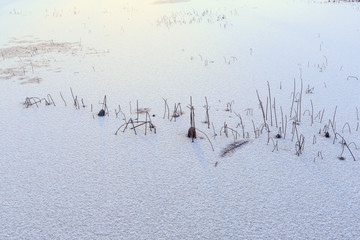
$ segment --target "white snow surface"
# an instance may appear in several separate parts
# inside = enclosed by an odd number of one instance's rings
[[[323,3],[312,1],[252,1],[248,0],[132,1],[37,0],[31,1],[0,1],[0,197],[0,239],[360,239],[360,142],[357,110],[360,106],[360,48],[360,3]],[[280,112],[287,116],[286,137],[274,138],[279,130],[271,120],[268,111],[269,138],[265,129],[256,137],[253,128],[260,129],[263,119],[256,93],[257,89],[265,109],[268,93],[268,81],[271,88],[272,106],[276,109],[278,128],[285,124]],[[137,128],[137,135],[130,128],[115,135],[116,130],[125,122],[121,113],[116,115],[119,105],[126,118],[136,119],[136,101],[141,109],[148,108],[157,132],[145,132],[143,126]],[[303,83],[301,118],[297,130],[306,140],[301,156],[296,155],[295,145],[297,137],[292,138],[293,120],[289,118],[295,78],[296,93],[300,93],[301,78]],[[206,133],[214,147],[214,152],[205,135],[198,131],[198,138],[192,142],[188,137],[190,95],[195,109],[196,128]],[[220,156],[225,146],[243,138],[236,112],[242,116],[248,143],[224,157]],[[172,113],[174,104],[180,103],[184,114],[172,122],[164,114],[164,102],[166,98]],[[27,97],[45,98],[49,93],[57,106],[40,104],[27,107],[23,104]],[[329,127],[330,138],[325,138],[323,130],[331,119],[336,124],[335,131],[343,136],[355,158]],[[105,94],[110,115],[97,117]],[[205,124],[205,96],[208,100],[210,120],[215,130]],[[86,107],[74,108],[70,87],[77,98],[83,100]],[[231,128],[239,132],[240,136],[224,135],[224,122]],[[312,101],[315,120],[311,124]],[[140,120],[145,120],[145,114],[140,114]],[[322,122],[319,117],[324,109]],[[67,106],[60,96],[61,91]]]

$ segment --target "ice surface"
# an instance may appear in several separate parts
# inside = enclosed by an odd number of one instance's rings
[[[359,157],[360,140],[356,110],[359,106],[360,77],[358,56],[360,56],[359,5],[347,3],[318,3],[306,1],[195,1],[184,1],[171,4],[153,4],[157,1],[37,1],[2,1],[0,7],[0,150],[0,239],[360,239],[360,184],[359,165],[345,148],[343,155],[346,161],[339,161],[342,150],[340,138],[335,140],[330,127],[330,137],[325,139],[323,129],[333,117],[336,106],[336,131],[344,136],[357,161]],[[252,124],[260,131],[263,120],[256,93],[257,89],[265,108],[268,91],[267,82],[276,101],[278,125],[282,127],[281,107],[288,120],[286,138],[275,139],[278,129],[272,125],[269,143],[266,129],[256,138]],[[300,157],[295,154],[296,134],[292,142],[292,121],[290,115],[294,78],[296,82],[296,92],[300,91],[301,77],[303,81],[302,120],[297,129],[305,138],[305,147]],[[148,108],[158,132],[144,134],[144,127],[138,127],[136,136],[130,129],[114,133],[124,122],[122,113],[116,115],[119,105],[127,120],[136,117],[136,101],[141,109]],[[190,95],[195,109],[196,127],[207,134],[215,148],[214,153],[205,135],[199,132],[194,144],[186,136],[190,126],[188,106]],[[243,137],[236,112],[242,116],[248,143],[224,157],[220,156],[225,147]],[[46,97],[50,93],[57,105],[23,106],[26,97]],[[175,103],[180,103],[184,114],[171,122],[164,116],[164,102],[162,98],[167,99],[171,113]],[[209,114],[216,133],[205,124],[205,95],[209,102]],[[86,108],[74,109],[70,86],[79,100],[83,99]],[[105,94],[110,116],[97,117]],[[223,133],[225,123],[241,135]],[[314,121],[311,125],[311,100],[314,108]],[[66,107],[60,96],[60,91],[66,102]],[[140,119],[145,121],[145,114],[140,114]],[[319,118],[324,109],[322,123]]]

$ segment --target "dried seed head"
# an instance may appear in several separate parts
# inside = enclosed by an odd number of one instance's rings
[[[196,131],[195,127],[190,127],[188,131],[188,137],[193,139],[196,138]]]
[[[98,116],[102,117],[105,116],[105,110],[103,109],[101,109],[98,114]]]

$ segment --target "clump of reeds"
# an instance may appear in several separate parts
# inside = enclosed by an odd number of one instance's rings
[[[127,122],[125,119],[125,123],[120,126],[115,133],[115,135],[117,135],[119,131],[125,132],[125,130],[129,128],[131,130],[133,130],[135,135],[137,135],[136,129],[141,126],[144,126],[144,134],[147,135],[147,130],[154,131],[155,135],[156,133],[156,128],[151,119],[149,112],[146,112],[145,116],[146,116],[145,120],[140,120],[134,121],[131,117]]]
[[[56,106],[56,105],[51,95],[49,93],[46,98],[32,97],[26,97],[26,98],[23,104],[27,107],[25,108],[27,108],[33,105],[36,105],[36,107],[39,107],[39,103],[40,105],[43,101],[47,107],[48,106],[51,105]]]

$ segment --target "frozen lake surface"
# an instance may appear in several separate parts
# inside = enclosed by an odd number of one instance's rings
[[[43,1],[21,1],[1,1],[0,6],[0,150],[0,239],[355,239],[360,238],[360,174],[359,98],[360,10],[359,3],[325,3],[305,1],[230,1],[139,1]],[[187,136],[190,125],[190,95],[194,109],[197,138],[192,142]],[[223,155],[225,148],[240,141],[247,142]],[[106,96],[106,117],[97,117]],[[205,96],[208,101],[209,120],[207,119]],[[263,106],[263,114],[256,90]],[[174,119],[174,105],[178,107]]]

